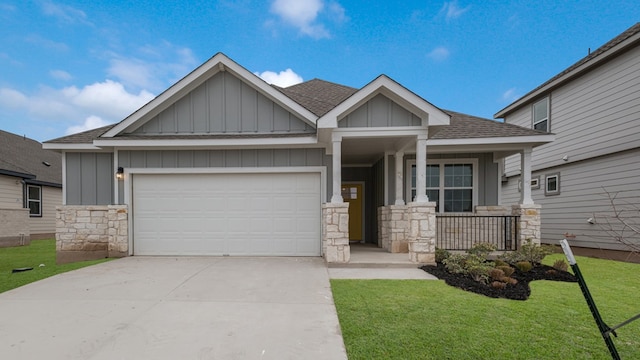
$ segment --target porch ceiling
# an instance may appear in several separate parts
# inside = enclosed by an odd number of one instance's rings
[[[395,152],[406,149],[409,152],[415,152],[416,136],[399,136],[395,137],[369,138],[343,138],[342,147],[342,161],[343,165],[371,165],[384,156],[385,152]]]

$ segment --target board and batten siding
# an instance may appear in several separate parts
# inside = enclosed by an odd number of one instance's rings
[[[238,78],[228,72],[219,72],[140,127],[134,130],[132,134],[145,135],[191,134],[254,133],[315,133],[315,129]]]
[[[640,207],[640,150],[636,149],[552,168],[531,174],[534,178],[540,176],[541,189],[532,189],[532,196],[535,203],[542,205],[541,229],[543,242],[557,245],[558,241],[565,238],[565,234],[576,235],[575,239],[570,239],[572,245],[577,246],[624,250],[603,228],[603,222],[598,224],[599,220],[604,221],[604,216],[612,215],[611,205],[606,192],[616,196],[615,204],[619,206],[623,204]],[[544,187],[545,174],[560,173],[560,195],[545,196]],[[509,178],[509,182],[503,185],[503,203],[519,197],[518,184],[519,176]],[[595,224],[588,224],[589,217],[597,220]]]
[[[324,166],[328,169],[326,174],[331,174],[332,164],[331,157],[326,155],[324,149],[311,148],[307,149],[252,149],[230,150],[142,150],[138,151],[128,150],[118,152],[118,164],[124,168],[258,168],[281,167],[301,167]],[[331,176],[327,176],[327,195],[329,200],[332,193]],[[124,203],[123,191],[119,191],[120,203]]]
[[[408,126],[421,126],[422,122],[420,118],[396,103],[382,94],[378,94],[361,106],[338,121],[338,127],[345,128],[370,127],[385,127]]]
[[[565,162],[562,158],[566,155],[569,163],[603,155],[640,147],[640,47],[636,47],[605,64],[579,77],[551,92],[550,113],[551,132],[557,135],[555,141],[538,147],[533,151],[532,164],[534,170],[560,165]],[[531,128],[531,103],[506,118],[506,122]],[[519,173],[519,156],[507,158],[505,165],[505,174],[510,175]]]
[[[60,188],[46,186],[42,186],[42,201],[41,205],[42,215],[41,217],[30,217],[29,222],[31,236],[42,234],[55,234],[56,230],[56,207],[57,207],[62,205],[62,189]]]
[[[113,204],[113,184],[115,177],[115,171],[113,167],[113,153],[80,153],[70,152],[65,154],[66,164],[66,205],[106,205]]]
[[[0,208],[11,209],[18,209],[23,208],[24,201],[23,196],[23,185],[20,178],[11,176],[0,175]]]

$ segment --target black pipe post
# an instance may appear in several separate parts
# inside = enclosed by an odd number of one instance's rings
[[[560,241],[561,246],[578,281],[581,290],[600,332],[611,355],[613,360],[621,360],[613,341],[609,335],[612,333],[617,336],[613,330],[604,322],[591,295],[583,276],[582,275],[578,265],[566,239]]]

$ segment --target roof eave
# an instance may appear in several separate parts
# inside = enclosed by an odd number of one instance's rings
[[[509,114],[545,93],[564,84],[574,78],[618,56],[637,44],[640,40],[640,33],[636,33],[598,56],[588,61],[569,72],[528,93],[522,97],[501,110],[494,115],[494,118],[504,118]]]

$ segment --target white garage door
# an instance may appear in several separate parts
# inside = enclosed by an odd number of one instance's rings
[[[242,255],[265,256],[319,256],[321,251],[320,234],[321,183],[319,173],[244,173],[238,174],[133,174],[133,255]]]

